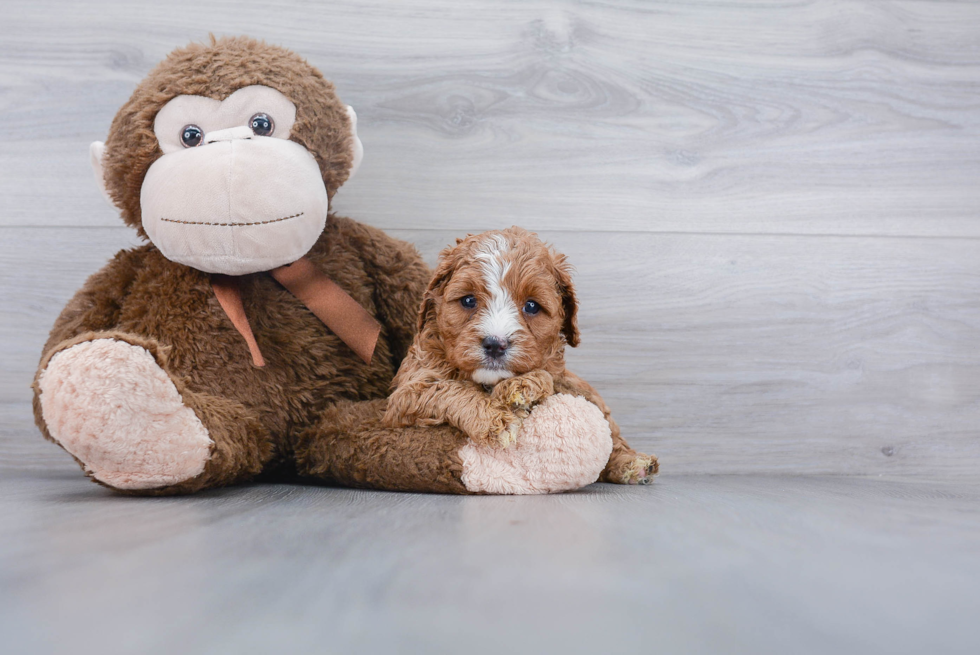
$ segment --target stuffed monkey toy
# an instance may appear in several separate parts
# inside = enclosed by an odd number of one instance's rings
[[[357,168],[363,155],[354,112],[340,102],[331,83],[295,53],[248,38],[213,39],[174,51],[143,80],[112,122],[107,141],[91,145],[92,165],[103,192],[147,244],[120,252],[85,283],[60,314],[44,348],[33,386],[35,420],[44,437],[63,447],[95,482],[127,494],[179,494],[252,480],[273,471],[319,481],[385,489],[461,493],[538,493],[573,489],[596,480],[606,461],[601,452],[585,462],[564,455],[599,439],[608,457],[609,427],[598,408],[582,400],[543,404],[532,411],[518,438],[523,457],[486,450],[474,465],[459,456],[467,437],[449,426],[381,428],[377,421],[394,375],[413,339],[420,303],[431,273],[414,248],[373,228],[328,212],[330,199]]]

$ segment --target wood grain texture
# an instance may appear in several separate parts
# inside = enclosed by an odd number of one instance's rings
[[[980,160],[980,4],[965,2],[596,2],[429,0],[418,2],[283,2],[271,9],[268,2],[139,2],[8,1],[0,31],[0,101],[5,119],[0,127],[0,219],[7,225],[116,225],[91,184],[86,164],[88,142],[103,138],[114,113],[149,69],[175,46],[215,33],[248,33],[294,48],[336,81],[342,97],[357,109],[367,156],[360,174],[338,198],[338,209],[384,228],[484,229],[514,222],[532,229],[588,229],[687,232],[979,236]]]
[[[255,485],[169,499],[120,497],[83,479],[70,462],[42,472],[0,469],[0,627],[8,653],[185,653],[298,652],[337,653],[588,653],[621,652],[709,653],[972,654],[980,650],[976,626],[980,572],[980,487],[974,484],[896,482],[850,478],[735,476],[665,476],[648,488],[594,485],[576,493],[546,497],[454,497],[383,493],[307,486]]]
[[[18,440],[36,438],[27,409],[30,382],[47,331],[66,300],[113,252],[136,241],[96,190],[88,166],[88,142],[104,137],[114,113],[149,69],[176,46],[217,34],[251,34],[294,48],[335,80],[342,97],[356,108],[367,156],[359,175],[337,195],[336,210],[417,243],[429,261],[457,235],[516,224],[535,229],[569,255],[578,270],[585,341],[570,362],[607,396],[633,443],[661,454],[666,469],[678,472],[781,472],[980,477],[980,100],[980,4],[952,2],[594,2],[431,0],[392,2],[150,2],[38,0],[6,2],[0,28],[0,392],[9,456],[27,465],[36,454]]]

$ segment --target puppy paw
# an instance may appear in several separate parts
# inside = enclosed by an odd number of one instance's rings
[[[640,485],[650,485],[659,470],[658,458],[654,455],[634,454],[629,455],[618,458],[610,463],[606,470],[605,481],[617,484]]]
[[[486,413],[476,426],[466,431],[472,441],[481,446],[493,448],[507,448],[515,444],[524,418],[518,415],[508,407],[492,402],[486,408]]]
[[[626,469],[626,484],[635,484],[644,485],[651,484],[655,476],[659,471],[659,463],[657,457],[653,455],[641,455],[634,458]]]
[[[547,371],[537,370],[526,374],[503,380],[496,385],[492,393],[492,398],[497,402],[507,406],[516,414],[522,418],[526,418],[532,406],[537,403],[554,394],[553,378]]]
[[[494,437],[497,443],[500,447],[507,448],[514,445],[517,441],[517,435],[520,430],[522,423],[522,419],[516,416],[513,420],[509,421]]]

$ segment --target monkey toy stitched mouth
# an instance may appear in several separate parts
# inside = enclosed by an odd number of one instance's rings
[[[303,216],[303,211],[289,216],[264,221],[246,222],[232,222],[224,223],[200,221],[186,221],[162,217],[159,220],[163,222],[175,223],[185,225],[197,225],[227,227],[241,227],[259,225],[265,225],[285,221]]]

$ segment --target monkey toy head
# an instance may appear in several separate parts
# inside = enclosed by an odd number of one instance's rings
[[[331,196],[356,170],[364,153],[356,132],[356,114],[337,98],[333,85],[303,59],[288,50],[245,37],[212,39],[210,44],[196,44],[174,51],[143,80],[112,122],[107,141],[92,143],[91,158],[97,179],[107,197],[121,209],[123,220],[151,240],[167,259],[207,272],[240,275],[269,270],[298,260],[314,245],[324,228]]]

